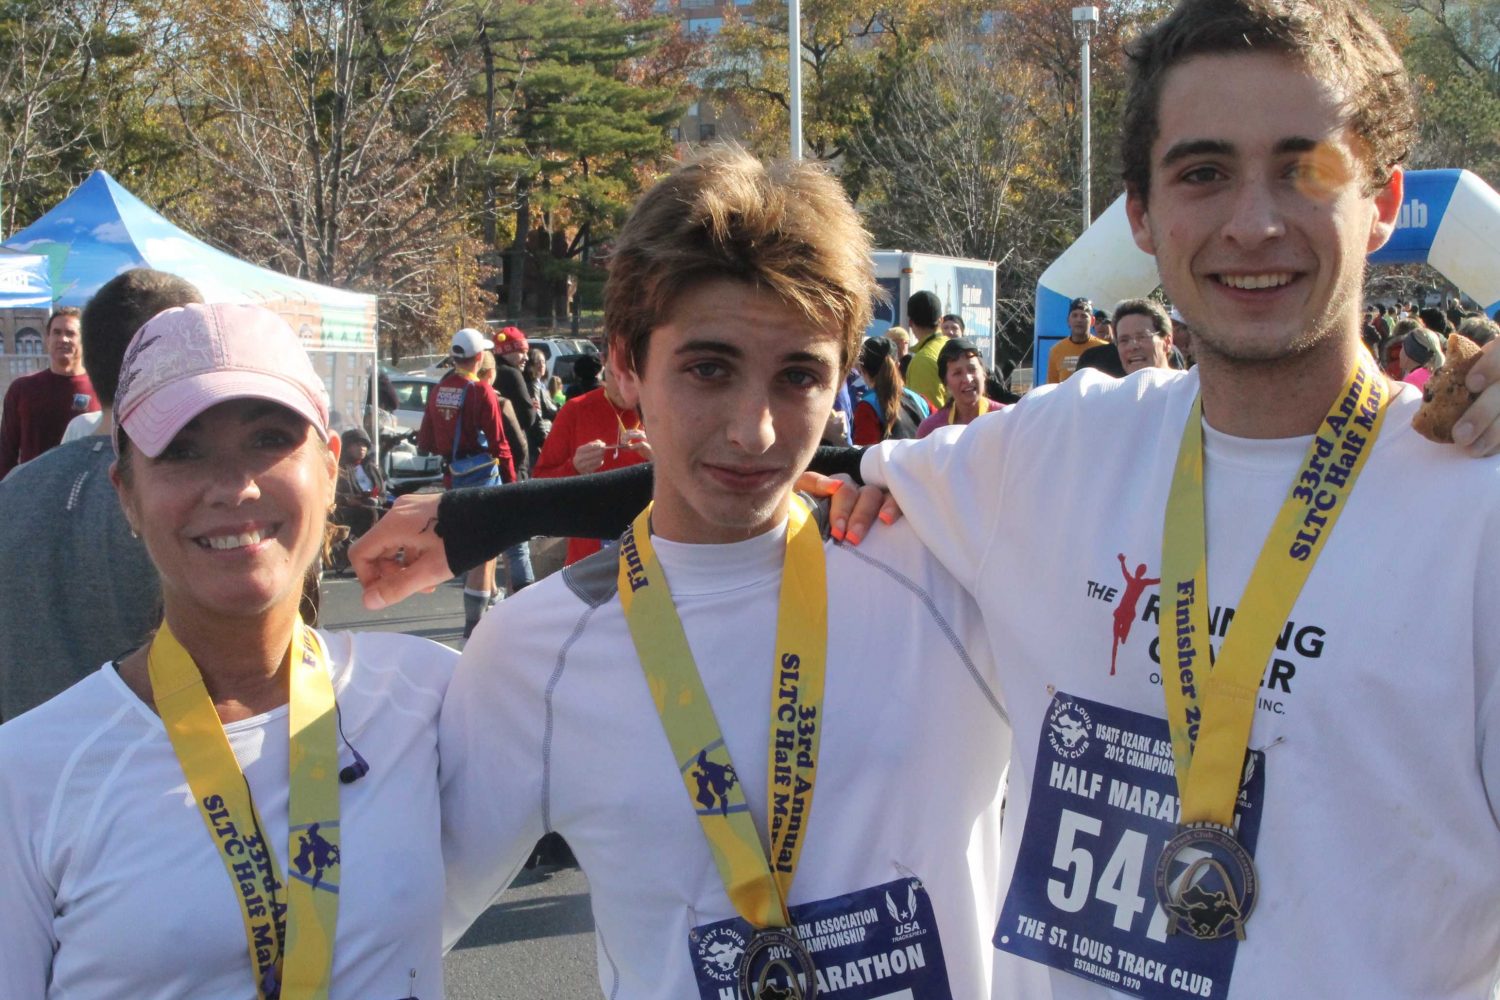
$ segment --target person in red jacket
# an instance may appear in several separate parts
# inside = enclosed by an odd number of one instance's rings
[[[35,457],[60,443],[69,421],[83,413],[98,411],[100,407],[91,382],[84,369],[81,341],[81,310],[64,306],[49,317],[45,342],[50,362],[49,368],[18,378],[12,382],[5,394],[0,421],[0,480],[14,467]]]
[[[559,411],[532,472],[533,478],[557,478],[611,470],[651,460],[651,451],[637,413],[626,407],[611,379],[606,365],[602,386],[567,401]],[[570,538],[565,565],[570,565],[600,550],[602,544],[596,539]]]
[[[444,458],[444,487],[453,486],[449,462],[487,452],[497,460],[501,482],[509,483],[516,479],[511,450],[502,427],[499,398],[491,386],[476,376],[484,352],[493,347],[493,343],[476,329],[463,328],[454,335],[450,350],[454,368],[432,389],[417,437],[418,449]],[[491,601],[494,594],[485,581],[493,579],[493,560],[470,571],[466,578],[464,594],[465,624],[464,638],[468,638]]]

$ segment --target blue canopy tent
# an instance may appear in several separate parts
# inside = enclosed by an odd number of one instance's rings
[[[102,171],[95,171],[56,207],[3,243],[5,248],[44,257],[55,304],[82,306],[102,284],[127,269],[144,266],[175,274],[195,284],[207,301],[258,303],[282,315],[301,336],[327,386],[336,410],[349,420],[356,419],[376,349],[377,297],[315,284],[248,263],[207,244],[173,225]]]

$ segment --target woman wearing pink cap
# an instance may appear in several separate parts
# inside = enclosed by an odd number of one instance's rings
[[[163,618],[154,638],[0,731],[0,998],[343,998],[365,1000],[442,996],[440,928],[444,882],[438,823],[436,721],[456,653],[426,640],[384,632],[377,636],[317,631],[304,598],[324,537],[337,474],[338,437],[330,435],[324,386],[290,327],[258,306],[211,305],[168,310],[141,327],[125,355],[116,405],[118,458],[112,474],[124,511],[160,574]]]

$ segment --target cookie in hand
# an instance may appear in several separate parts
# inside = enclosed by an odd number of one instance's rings
[[[1453,443],[1452,433],[1454,425],[1475,399],[1475,395],[1466,388],[1465,381],[1470,370],[1480,355],[1480,348],[1474,342],[1458,333],[1448,335],[1445,364],[1434,373],[1424,389],[1422,405],[1412,421],[1413,428],[1429,440],[1441,443]]]

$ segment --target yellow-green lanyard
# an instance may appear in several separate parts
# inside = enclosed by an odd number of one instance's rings
[[[650,507],[637,518],[621,543],[618,588],[622,606],[650,691],[729,897],[741,917],[757,928],[790,926],[787,902],[811,815],[821,728],[827,641],[827,599],[824,551],[818,528],[805,507],[795,499],[790,503],[771,688],[771,738],[768,750],[768,857],[755,827],[650,538]]]
[[[978,401],[976,417],[985,415],[989,409],[989,401],[987,397],[981,396]],[[950,426],[955,423],[957,414],[957,401],[956,397],[952,402],[947,422]]]
[[[339,856],[339,792],[334,694],[325,654],[315,632],[298,620],[287,652],[290,678],[289,737],[289,854],[294,870],[283,897],[277,863],[243,776],[198,668],[164,622],[147,653],[153,699],[211,838],[220,854],[239,901],[258,995],[264,1000],[321,1000],[328,995],[338,910]]]
[[[1382,425],[1389,394],[1385,379],[1367,363],[1359,362],[1320,425],[1257,560],[1216,659],[1210,664],[1201,396],[1194,401],[1182,438],[1165,517],[1161,582],[1160,655],[1183,824],[1206,822],[1231,827],[1261,677],[1286,619],[1347,502]]]

